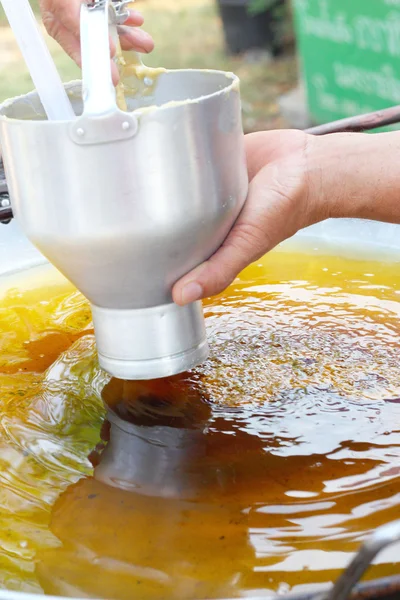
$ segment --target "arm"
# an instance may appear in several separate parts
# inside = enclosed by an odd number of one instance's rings
[[[364,134],[336,134],[320,137],[314,137],[298,131],[276,131],[253,134],[245,137],[250,184],[248,200],[232,231],[220,249],[207,261],[176,283],[173,292],[174,301],[181,305],[222,292],[246,266],[258,259],[281,242],[295,234],[298,230],[328,218],[360,218],[400,223],[400,132],[370,135]]]
[[[319,138],[311,155],[310,165],[320,183],[315,190],[321,197],[314,200],[318,204],[326,203],[329,207],[329,217],[360,218],[395,223],[400,223],[400,164],[399,160],[400,146],[400,131],[373,135],[359,134],[337,134]]]

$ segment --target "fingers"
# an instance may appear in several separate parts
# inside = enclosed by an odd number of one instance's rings
[[[74,62],[80,67],[82,67],[80,42],[65,26],[54,26],[53,29],[54,33],[54,37]],[[117,85],[119,78],[119,73],[118,68],[114,61],[111,61],[111,74],[114,85]],[[116,49],[114,44],[110,39],[110,55],[114,57]]]
[[[295,195],[286,195],[284,188],[276,183],[281,178],[275,165],[271,164],[262,169],[253,179],[250,185],[248,198],[243,210],[231,232],[222,246],[210,259],[195,269],[176,283],[173,289],[173,299],[175,303],[182,306],[200,299],[219,294],[228,287],[242,270],[250,264],[260,258],[282,241],[295,233],[298,229],[298,211],[293,210]]]
[[[80,46],[80,1],[74,0],[40,0],[40,5],[42,14],[43,22],[50,36],[54,38],[77,64],[81,67]],[[130,10],[128,18],[124,25],[119,30],[121,37],[121,46],[124,51],[133,50],[142,53],[148,53],[152,51],[154,47],[154,43],[150,35],[138,28],[143,24],[144,20],[140,13],[134,10]],[[111,47],[110,54],[112,57],[115,53],[115,47]]]
[[[124,26],[118,27],[118,31],[120,38],[121,44],[121,48],[125,51],[134,50],[141,53],[150,53],[154,48],[154,43],[152,37],[146,32],[140,29]]]
[[[51,28],[47,30],[52,32],[52,36],[60,45],[73,61],[81,68],[81,53],[80,42],[78,38],[73,34],[64,26],[60,22],[56,21],[51,24]]]
[[[138,11],[131,9],[129,11],[129,16],[125,22],[125,25],[129,25],[135,27],[139,27],[143,25],[144,21],[144,19],[142,15]]]
[[[259,192],[262,185],[261,174],[250,185],[248,198],[244,209],[227,239],[218,251],[207,261],[188,274],[175,285],[173,291],[173,300],[180,305],[184,305],[202,298],[215,295],[223,291],[246,266],[264,254],[270,248],[271,244],[266,225],[268,211],[265,210],[265,198],[260,198]]]
[[[64,28],[68,30],[73,37],[79,39],[80,21],[80,1],[74,0],[40,0],[40,6],[43,22],[50,36],[54,38],[58,41],[58,30]]]

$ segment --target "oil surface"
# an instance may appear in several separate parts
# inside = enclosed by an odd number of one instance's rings
[[[110,380],[97,366],[88,305],[74,289],[52,271],[37,271],[25,279],[8,280],[0,304],[0,587],[81,597],[160,599],[165,598],[217,598],[258,596],[267,591],[301,590],[335,579],[361,543],[377,526],[398,519],[400,504],[400,265],[347,260],[315,254],[305,255],[276,251],[244,272],[224,295],[205,304],[212,353],[208,363],[191,373],[165,381],[132,383]],[[380,556],[369,578],[398,574],[400,549],[395,547]]]

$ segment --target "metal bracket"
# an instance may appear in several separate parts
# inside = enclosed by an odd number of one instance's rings
[[[110,22],[116,22],[117,24],[121,24],[125,22],[129,15],[129,11],[125,8],[135,0],[110,0],[110,7],[113,11],[113,14],[110,14]],[[90,11],[99,10],[103,10],[107,5],[107,0],[83,0]]]
[[[71,123],[69,130],[71,139],[78,145],[94,145],[115,142],[130,139],[136,135],[139,126],[137,118],[127,113],[119,111],[103,116],[83,116]]]
[[[371,565],[375,557],[383,550],[396,543],[400,542],[400,520],[387,525],[380,527],[363,545],[348,567],[339,578],[330,591],[321,595],[317,595],[314,600],[348,600],[352,592],[362,577]]]

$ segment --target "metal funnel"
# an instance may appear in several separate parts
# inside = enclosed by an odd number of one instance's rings
[[[101,1],[82,6],[81,30],[83,63],[83,85],[78,81],[65,86],[78,118],[70,122],[46,122],[38,96],[34,93],[5,102],[0,108],[0,139],[13,212],[31,241],[91,302],[100,366],[116,377],[126,379],[160,378],[188,370],[206,359],[208,350],[201,302],[182,308],[172,303],[171,288],[179,278],[213,254],[227,236],[245,201],[248,185],[241,119],[241,107],[238,79],[232,74],[216,71],[187,70],[177,71],[149,70],[146,82],[148,93],[128,99],[128,113],[118,109],[109,66],[109,1]]]

